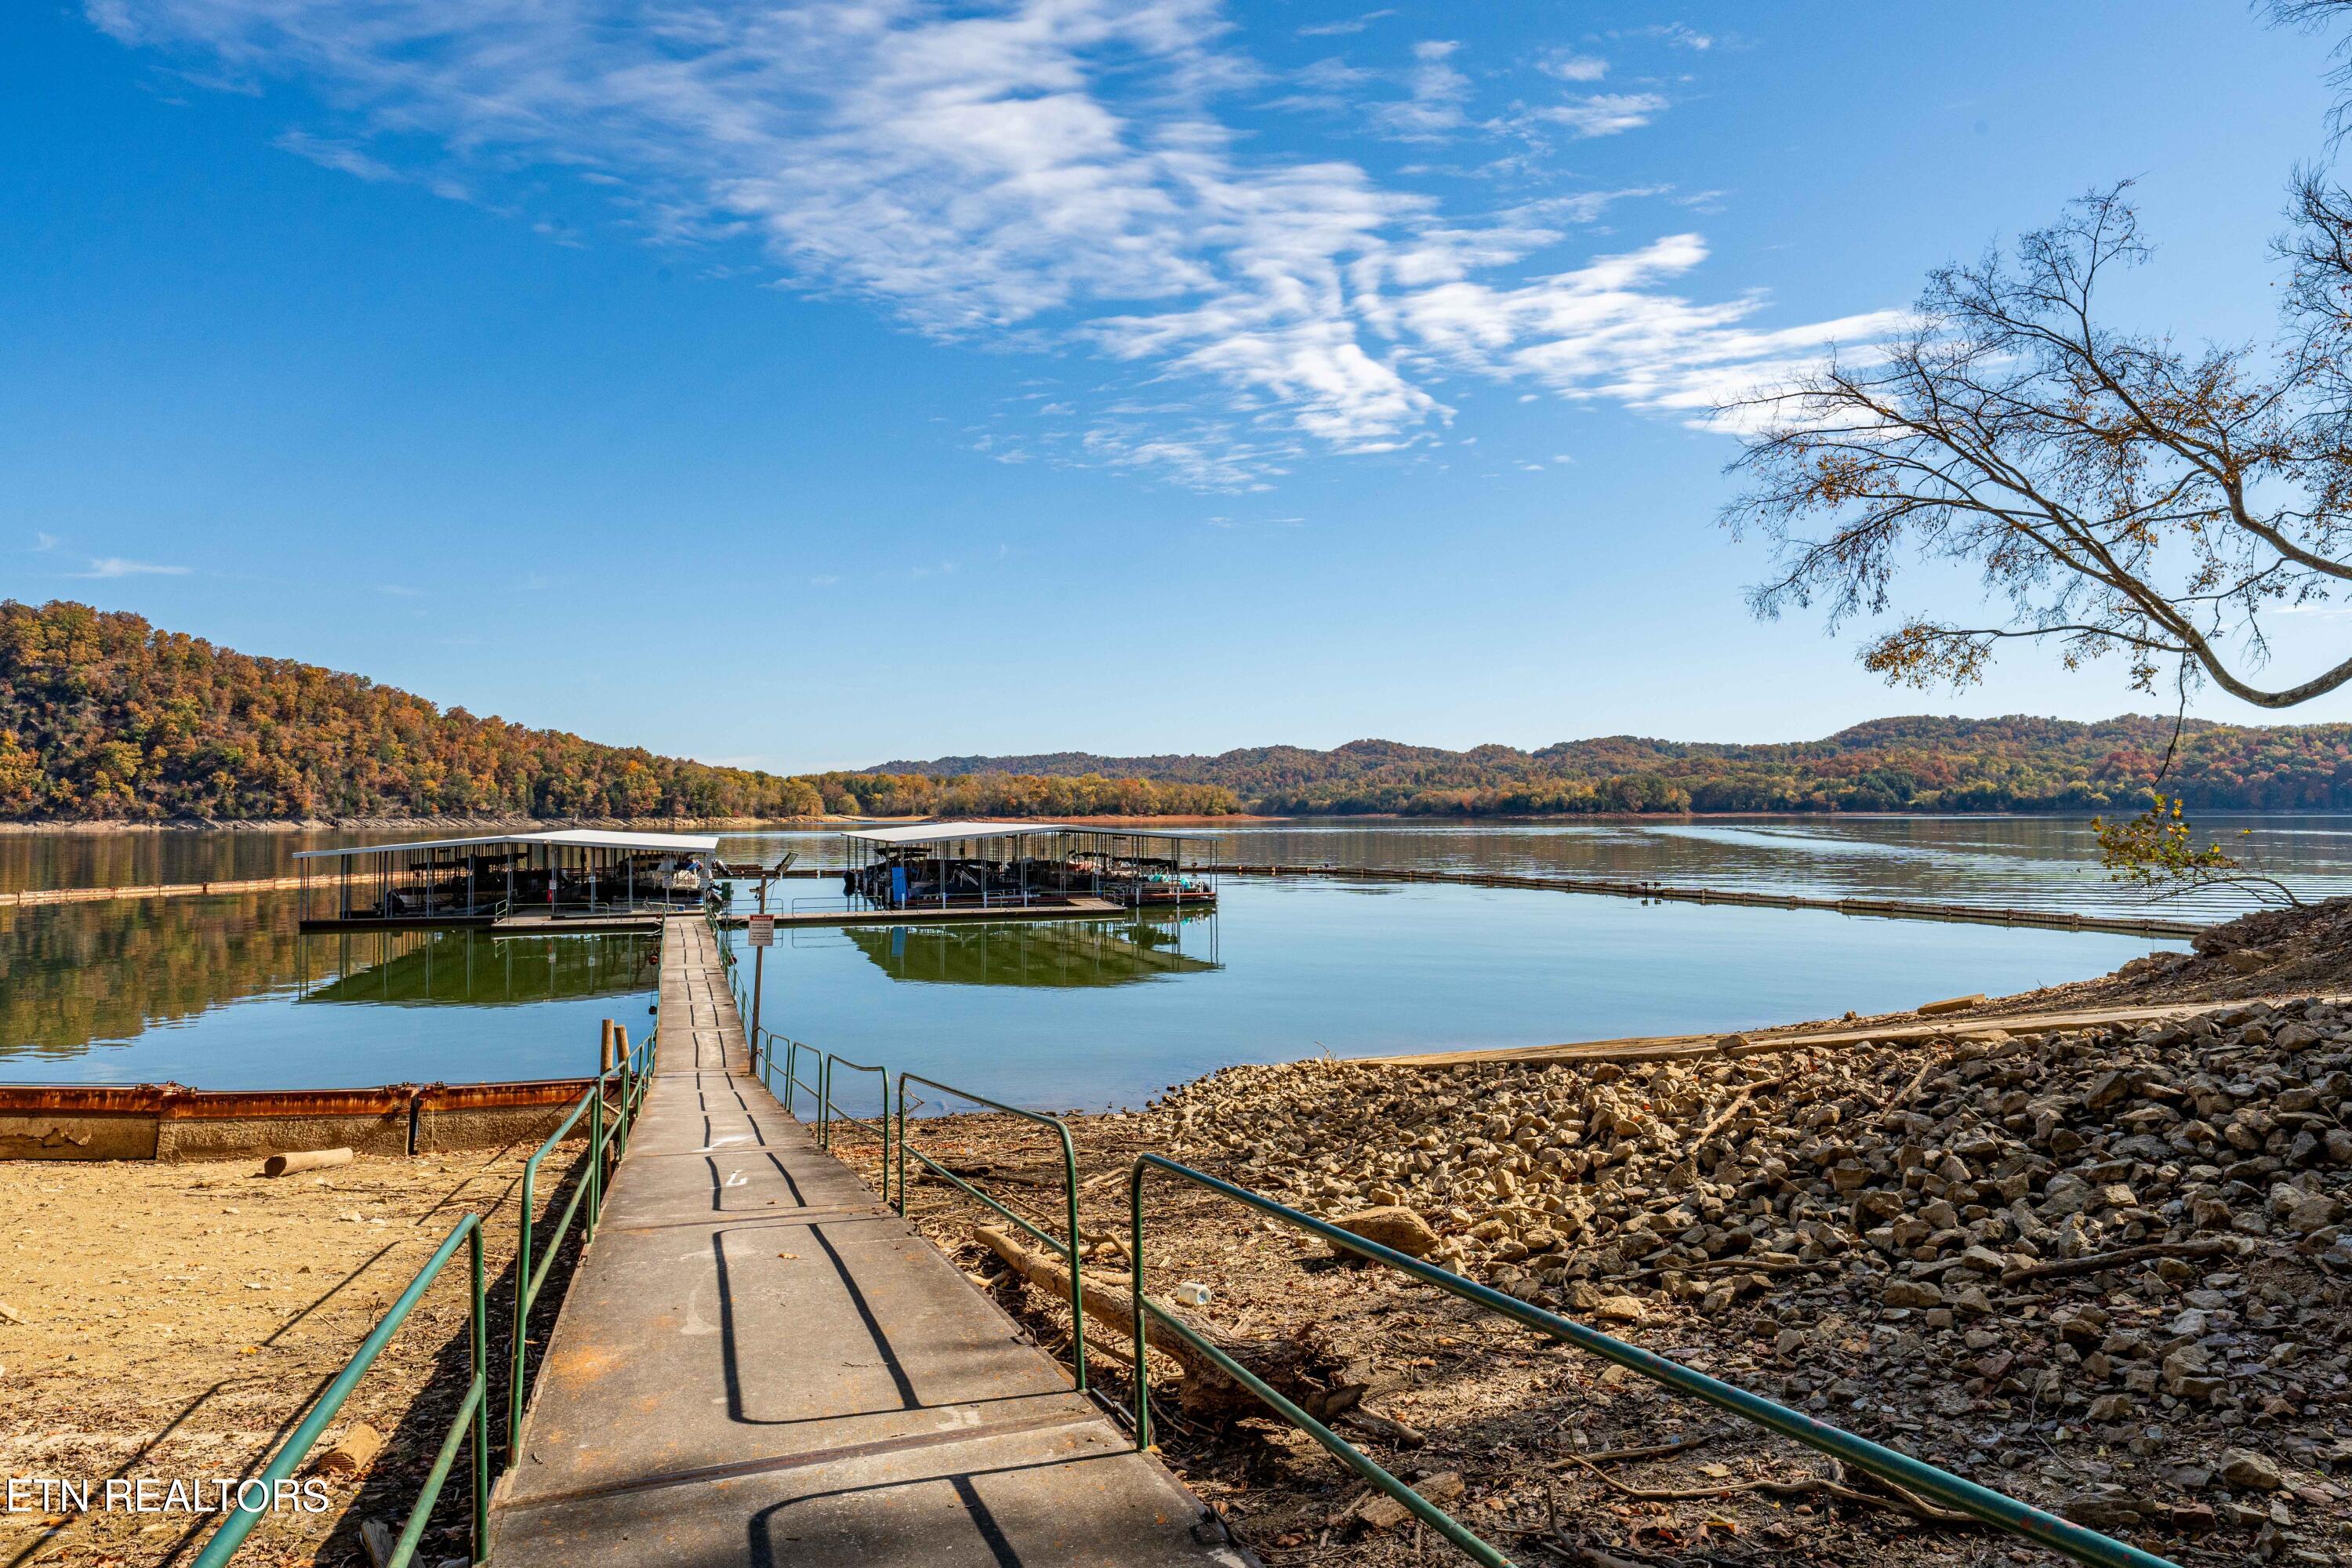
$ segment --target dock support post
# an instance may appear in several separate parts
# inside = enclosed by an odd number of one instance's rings
[[[755,946],[752,950],[754,953],[754,975],[750,1042],[751,1050],[755,1052],[759,1049],[761,1003],[763,994],[764,946]]]

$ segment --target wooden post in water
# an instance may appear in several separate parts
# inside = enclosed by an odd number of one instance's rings
[[[599,1075],[611,1072],[614,1061],[615,1026],[614,1019],[606,1018],[602,1021]]]

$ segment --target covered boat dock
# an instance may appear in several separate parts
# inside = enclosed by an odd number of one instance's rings
[[[955,821],[855,830],[843,835],[847,868],[842,873],[842,890],[854,908],[909,911],[1045,910],[1058,907],[1183,908],[1214,903],[1215,886],[1183,868],[1183,847],[1200,836],[1045,823]]]
[[[542,929],[645,919],[700,909],[712,891],[718,838],[708,835],[562,829],[302,851],[294,856],[300,871],[300,926],[307,931],[429,925],[533,925]]]

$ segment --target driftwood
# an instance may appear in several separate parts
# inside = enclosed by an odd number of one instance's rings
[[[1874,1132],[1899,1110],[1906,1107],[1933,1071],[1944,1062],[1944,1053],[1931,1046],[1927,1058],[1909,1083],[1882,1104],[1868,1123],[1868,1130]]]
[[[1587,1458],[1572,1455],[1569,1457],[1622,1496],[1646,1501],[1678,1501],[1708,1500],[1751,1491],[1786,1499],[1824,1494],[1853,1502],[1901,1511],[1929,1522],[1960,1525],[1980,1524],[1974,1517],[1938,1507],[1881,1477],[1870,1477],[1872,1483],[1884,1488],[1888,1496],[1858,1489],[1848,1482],[1843,1466],[1832,1458],[1830,1474],[1810,1474],[1794,1481],[1759,1478],[1712,1487],[1690,1489],[1654,1489],[1635,1487],[1616,1479]]]
[[[1402,1448],[1418,1448],[1426,1442],[1425,1435],[1412,1426],[1365,1408],[1359,1404],[1346,1410],[1339,1419],[1375,1434]],[[1354,1396],[1360,1401],[1362,1394],[1360,1388]]]
[[[1780,1088],[1790,1082],[1794,1074],[1785,1074],[1780,1077],[1748,1084],[1743,1087],[1723,1110],[1711,1120],[1700,1131],[1690,1146],[1694,1152],[1704,1149],[1710,1140],[1759,1094]]]
[[[1328,1357],[1295,1340],[1251,1340],[1181,1315],[1154,1297],[1151,1305],[1183,1322],[1187,1329],[1322,1420],[1350,1409],[1364,1392],[1360,1385],[1333,1384]],[[1164,1322],[1146,1315],[1146,1345],[1175,1359],[1185,1371],[1177,1391],[1180,1403],[1189,1414],[1218,1413],[1246,1414],[1268,1409],[1255,1394],[1232,1380],[1213,1361]],[[1066,1304],[1070,1292],[1069,1272],[1057,1257],[1037,1252],[1000,1226],[975,1226],[971,1235],[1025,1281],[1051,1298]],[[1131,1292],[1097,1274],[1086,1278],[1082,1300],[1087,1317],[1132,1344],[1134,1301]]]
[[[298,1172],[335,1167],[351,1163],[353,1157],[352,1149],[339,1148],[271,1154],[265,1162],[262,1173],[268,1177],[277,1177]]]
[[[1562,1468],[1573,1463],[1593,1465],[1629,1460],[1652,1458],[1683,1453],[1720,1440],[1730,1434],[1722,1428],[1679,1436],[1658,1444],[1603,1450],[1586,1455],[1575,1455],[1550,1462],[1550,1468]]]
[[[2235,1243],[2229,1238],[2217,1237],[2179,1242],[2149,1243],[2077,1258],[2038,1264],[2002,1274],[2003,1284],[2015,1284],[2052,1279],[2074,1277],[2160,1258],[2194,1258],[2213,1257],[2235,1252]]]
[[[1748,1272],[1773,1275],[1818,1270],[1835,1267],[1831,1260],[1769,1262],[1758,1258],[1729,1258],[1708,1259],[1643,1268],[1624,1274],[1606,1277],[1603,1282],[1659,1277],[1666,1273]]]

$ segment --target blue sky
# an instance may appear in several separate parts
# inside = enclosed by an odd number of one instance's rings
[[[1735,443],[1705,418],[1718,395],[1886,329],[1931,267],[2047,220],[2087,186],[2134,176],[2159,257],[2120,297],[2132,321],[2221,339],[2269,331],[2284,178],[2324,147],[2325,45],[2215,4],[1947,5],[1338,5],[1323,0],[838,0],[751,8],[703,0],[91,0],[86,8],[34,1],[0,17],[0,593],[82,598],[237,647],[356,670],[475,710],[708,758],[795,769],[970,751],[1164,751],[1381,736],[1454,746],[1631,731],[1682,739],[1791,740],[1897,710],[2102,716],[2137,706],[2118,668],[2065,676],[2027,650],[1964,695],[1888,691],[1811,621],[1752,622],[1740,599],[1765,560],[1714,524]],[[2281,670],[2335,661],[2345,622],[2324,613],[2283,622]],[[1905,607],[1958,607],[1968,584],[1923,575]],[[2352,719],[2345,695],[2292,717]]]

